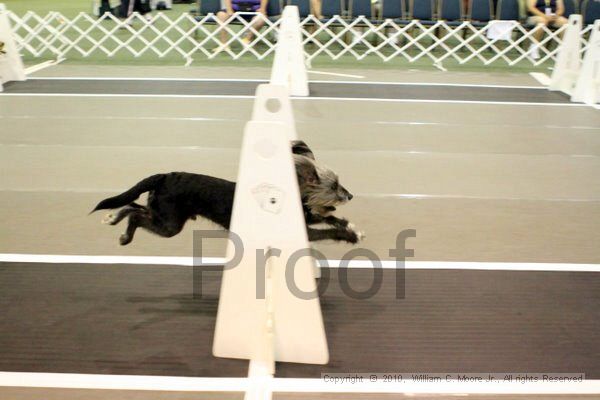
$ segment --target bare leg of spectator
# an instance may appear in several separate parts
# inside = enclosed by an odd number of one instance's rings
[[[264,26],[265,22],[266,15],[262,14],[259,14],[252,19],[251,23],[251,27],[257,31],[258,31]],[[250,29],[243,40],[244,44],[248,44],[253,40],[254,36],[253,32]]]
[[[539,54],[539,43],[541,40],[544,33],[543,28],[546,23],[546,18],[537,16],[532,16],[528,18],[528,23],[536,25],[534,29],[532,44],[530,46],[528,54],[532,59],[539,59],[540,55]]]
[[[558,16],[553,23],[554,27],[559,28],[563,26],[568,23],[568,21],[565,17],[561,16]],[[565,32],[561,32],[560,35],[561,38]]]
[[[313,9],[311,11],[314,16],[319,19],[323,19],[323,15],[321,14],[322,8],[322,4],[321,0],[310,0],[311,9]]]
[[[219,29],[221,29],[220,34],[220,39],[222,46],[217,47],[214,51],[217,52],[221,51],[227,48],[225,44],[227,40],[227,33],[224,26],[223,26]],[[223,24],[225,23],[230,16],[231,15],[224,11],[219,11],[216,16],[219,21]]]

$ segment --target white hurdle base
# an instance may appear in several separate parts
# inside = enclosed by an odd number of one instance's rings
[[[557,91],[561,91],[570,95],[573,91],[574,86],[578,76],[581,64],[580,56],[581,48],[581,42],[580,38],[582,25],[582,19],[581,15],[572,14],[569,18],[567,27],[562,44],[559,49],[553,72],[551,76],[551,81],[549,86],[549,90]]]
[[[302,37],[298,6],[286,6],[282,13],[279,37],[275,50],[275,55],[272,69],[270,82],[271,84],[287,86],[292,96],[308,96],[309,92],[308,79],[302,43]]]
[[[3,84],[10,81],[22,81],[26,80],[25,71],[21,57],[17,49],[13,36],[8,16],[8,12],[4,4],[0,3],[0,92],[3,91]]]
[[[600,103],[600,20],[596,20],[594,24],[588,47],[584,57],[583,64],[570,101],[579,102],[583,102],[591,105],[596,103]]]
[[[274,372],[275,361],[318,364],[328,363],[328,348],[316,286],[314,258],[305,252],[296,261],[293,269],[285,265],[292,254],[301,249],[310,249],[304,220],[295,168],[289,142],[295,135],[287,88],[261,84],[257,90],[253,116],[264,120],[251,120],[245,128],[230,231],[241,238],[245,250],[237,267],[226,262],[222,280],[213,347],[214,356],[251,360],[249,373],[255,384],[247,394],[247,399],[268,397],[268,384]],[[281,252],[269,257],[263,269],[257,261],[257,249],[262,255],[271,248]],[[289,281],[302,293],[311,293],[310,299],[302,298],[292,291]],[[229,242],[226,259],[231,260],[235,252],[235,246]],[[293,281],[286,273],[293,272]]]

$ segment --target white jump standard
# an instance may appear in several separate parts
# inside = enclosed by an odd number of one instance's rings
[[[0,92],[3,92],[3,84],[10,81],[22,81],[26,80],[24,66],[14,40],[7,11],[4,4],[0,3]]]

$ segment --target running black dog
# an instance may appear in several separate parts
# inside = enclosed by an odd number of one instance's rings
[[[144,179],[122,194],[103,200],[91,211],[122,208],[115,213],[107,215],[103,222],[112,225],[116,225],[125,218],[129,217],[126,231],[119,239],[120,245],[127,245],[132,241],[136,229],[140,227],[163,237],[172,237],[180,232],[188,219],[196,220],[196,216],[202,216],[229,230],[235,190],[235,182],[209,176],[184,172],[173,172],[164,174],[156,174]],[[332,215],[335,207],[352,199],[352,194],[339,184],[337,175],[330,169],[317,163],[312,152],[304,142],[296,141],[291,143],[307,228],[309,241],[328,240],[344,241],[355,244],[365,235],[354,230],[353,226],[345,219],[341,219]],[[147,205],[143,206],[134,202],[141,194],[149,191]],[[329,225],[328,229],[315,229],[308,226],[321,223]]]

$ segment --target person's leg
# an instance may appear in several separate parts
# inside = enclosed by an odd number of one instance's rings
[[[118,14],[121,19],[125,20],[130,16],[133,11],[133,8],[135,0],[122,0],[120,5]],[[120,29],[127,29],[126,25],[122,24],[121,26],[120,24]],[[132,20],[128,21],[127,22],[128,25],[133,25]]]
[[[559,28],[563,26],[568,23],[568,21],[565,17],[561,16],[560,16],[556,18],[557,19],[553,22],[553,26],[556,28]],[[560,35],[561,38],[565,32],[561,32]]]
[[[262,14],[259,13],[259,14],[253,17],[251,21],[251,27],[257,31],[258,31],[264,26],[265,22],[266,15]],[[254,36],[253,31],[249,30],[245,37],[245,43],[249,43],[253,40]]]
[[[531,25],[535,25],[532,43],[529,50],[529,54],[531,58],[535,59],[539,59],[539,43],[542,38],[544,32],[542,28],[546,24],[546,20],[542,17],[538,16],[530,16],[526,22]]]
[[[216,16],[218,20],[222,23],[226,23],[225,22],[230,16],[226,11],[222,10],[218,12]],[[223,26],[220,32],[220,40],[223,45],[226,43],[227,39],[227,33]]]
[[[554,22],[554,26],[556,27],[560,27],[566,24],[567,24],[568,20],[564,17],[563,16],[558,16]]]
[[[152,11],[150,3],[150,0],[136,0],[136,10],[149,21],[152,19],[151,11]]]
[[[312,14],[316,16],[315,17],[319,19],[323,19],[323,15],[321,14],[322,8],[322,1],[320,0],[310,0],[311,10],[312,8]]]
[[[547,21],[543,18],[539,16],[532,16],[528,18],[528,23],[536,26],[534,33],[534,39],[538,42],[540,41],[544,33],[541,25],[545,25]]]

